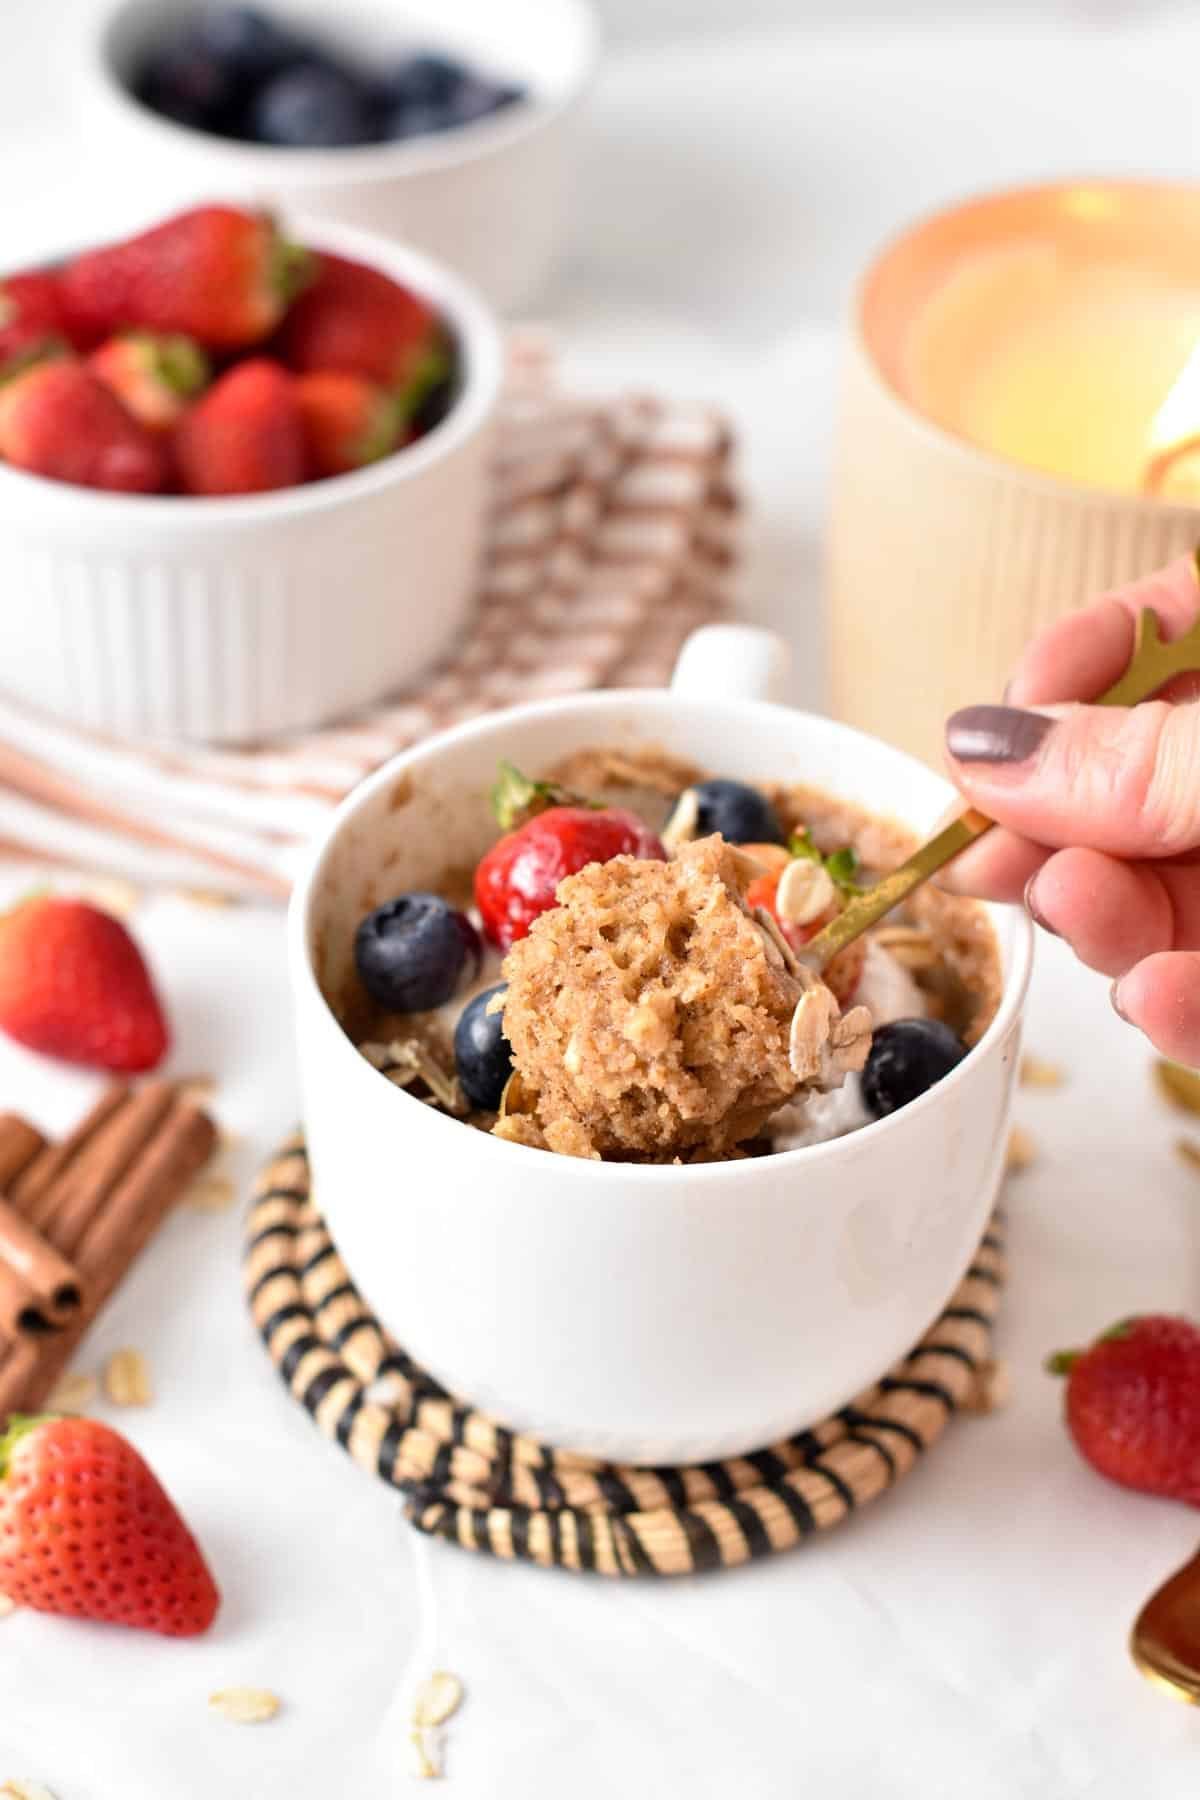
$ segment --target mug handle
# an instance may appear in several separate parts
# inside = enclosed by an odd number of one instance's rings
[[[699,628],[690,634],[680,650],[670,682],[670,692],[684,697],[763,700],[782,700],[791,663],[791,650],[779,635],[761,628],[735,624],[715,624]]]

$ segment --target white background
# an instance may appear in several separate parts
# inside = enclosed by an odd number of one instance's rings
[[[449,1793],[473,1800],[839,1796],[851,1800],[1183,1800],[1196,1792],[1196,1717],[1139,1682],[1123,1650],[1129,1622],[1145,1594],[1194,1546],[1194,1514],[1106,1487],[1075,1460],[1041,1356],[1141,1307],[1196,1310],[1200,1185],[1170,1149],[1178,1127],[1152,1095],[1148,1054],[1111,1014],[1103,987],[1046,945],[1031,1004],[1030,1043],[1071,1072],[1065,1091],[1020,1096],[1042,1158],[1011,1192],[1013,1281],[1000,1336],[1016,1385],[1008,1411],[959,1426],[903,1488],[824,1541],[745,1573],[662,1587],[610,1586],[483,1564],[443,1548],[425,1554],[424,1583],[394,1499],[323,1443],[278,1386],[246,1323],[237,1288],[238,1217],[180,1214],[100,1324],[83,1364],[126,1342],[150,1355],[159,1396],[126,1426],[177,1493],[216,1566],[227,1600],[212,1636],[187,1646],[20,1615],[0,1625],[0,1777],[38,1777],[62,1800],[187,1800],[214,1792],[263,1800],[389,1800],[407,1787],[401,1687],[406,1671],[446,1663],[470,1691],[448,1741]],[[573,256],[551,308],[581,379],[659,382],[724,401],[741,425],[756,516],[748,588],[750,610],[787,628],[799,652],[798,694],[819,700],[818,548],[840,312],[856,269],[881,236],[919,208],[996,181],[1070,171],[1200,172],[1195,83],[1200,34],[1193,7],[1103,4],[786,4],[784,0],[606,0],[615,42],[590,114]],[[169,993],[178,1033],[176,1069],[218,1071],[222,1117],[247,1138],[242,1175],[295,1117],[279,918],[249,909],[214,913],[163,897],[137,920]],[[69,71],[82,6],[8,1],[0,53],[0,209],[4,261],[138,213],[72,107]],[[0,1044],[0,1097],[56,1129],[78,1113],[93,1086]],[[206,1716],[207,1692],[243,1681],[278,1690],[286,1708],[271,1726],[237,1729]]]

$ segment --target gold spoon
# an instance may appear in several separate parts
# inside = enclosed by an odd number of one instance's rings
[[[797,953],[806,966],[819,973],[843,949],[903,901],[938,870],[991,829],[994,821],[975,809],[966,810],[923,845],[908,860],[863,893],[851,897],[841,912]],[[1145,607],[1138,617],[1133,654],[1123,675],[1094,704],[1130,706],[1154,696],[1172,677],[1200,673],[1200,616],[1184,636],[1164,642],[1156,613]]]
[[[1200,1704],[1200,1551],[1149,1598],[1131,1632],[1130,1651],[1136,1666],[1148,1680],[1190,1703]],[[818,972],[840,951],[910,895],[923,882],[991,828],[993,820],[970,808],[923,845],[900,867],[863,894],[851,898],[841,913],[801,950],[802,961]],[[1124,674],[1096,703],[1128,707],[1151,697],[1176,675],[1200,673],[1200,617],[1184,635],[1167,644],[1162,638],[1158,620],[1152,609],[1143,609],[1137,622],[1134,651]]]
[[[1200,1551],[1165,1582],[1144,1605],[1135,1622],[1130,1636],[1130,1652],[1137,1668],[1149,1681],[1191,1704],[1200,1704]]]

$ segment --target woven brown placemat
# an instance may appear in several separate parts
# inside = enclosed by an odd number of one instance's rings
[[[356,1289],[311,1196],[307,1155],[297,1135],[266,1165],[256,1182],[245,1228],[244,1282],[254,1321],[284,1382],[327,1437],[339,1443],[362,1468],[401,1490],[411,1522],[423,1531],[499,1557],[612,1575],[679,1574],[739,1564],[787,1548],[839,1522],[901,1480],[941,1434],[954,1411],[972,1404],[990,1357],[992,1328],[1004,1277],[1002,1214],[995,1213],[969,1270],[942,1314],[907,1358],[860,1396],[818,1425],[745,1456],[675,1468],[622,1467],[554,1449],[512,1431],[450,1395],[385,1334]]]

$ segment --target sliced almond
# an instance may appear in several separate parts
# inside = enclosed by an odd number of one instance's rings
[[[695,789],[689,787],[682,792],[670,816],[659,835],[663,846],[670,852],[677,850],[681,845],[696,840],[700,814],[699,799]]]
[[[79,1372],[65,1374],[54,1387],[45,1404],[45,1410],[52,1413],[78,1414],[86,1411],[96,1396],[98,1383],[93,1375]]]
[[[208,1701],[209,1710],[235,1723],[257,1723],[269,1721],[278,1714],[281,1704],[279,1697],[270,1690],[250,1687],[235,1687],[210,1694]]]
[[[108,1399],[118,1406],[146,1406],[152,1401],[153,1393],[149,1365],[139,1351],[127,1348],[116,1352],[107,1360],[103,1375],[103,1386]]]
[[[0,1619],[8,1618],[18,1610],[18,1603],[6,1594],[0,1593]]]
[[[441,1725],[458,1710],[464,1697],[464,1688],[458,1677],[446,1670],[437,1670],[419,1686],[414,1697],[413,1724],[420,1730]]]
[[[1058,1065],[1039,1058],[1029,1053],[1021,1058],[1019,1077],[1022,1086],[1045,1089],[1055,1089],[1061,1087],[1066,1080],[1065,1071]]]
[[[1030,1134],[1019,1125],[1012,1128],[1007,1148],[1006,1169],[1011,1173],[1018,1173],[1026,1169],[1036,1161],[1037,1155],[1036,1145]]]
[[[780,875],[776,891],[776,910],[781,921],[802,926],[814,922],[836,904],[837,889],[829,873],[821,864],[799,858],[791,860]]]
[[[1159,1059],[1154,1067],[1156,1081],[1165,1098],[1177,1108],[1200,1115],[1200,1073],[1165,1059]]]
[[[235,1189],[232,1180],[225,1176],[214,1175],[202,1177],[191,1185],[185,1196],[186,1204],[197,1210],[209,1213],[225,1212],[232,1205],[235,1197]]]

